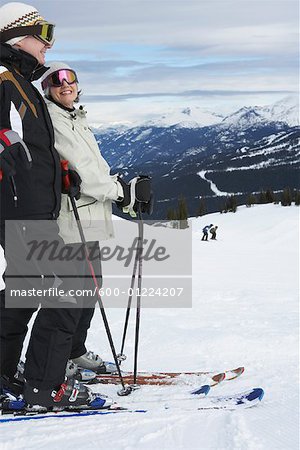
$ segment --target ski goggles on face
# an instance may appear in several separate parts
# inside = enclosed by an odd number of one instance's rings
[[[69,84],[77,83],[78,81],[77,77],[76,72],[70,69],[61,69],[55,72],[54,72],[47,77],[42,83],[42,89],[44,90],[48,87],[60,87],[62,86],[64,81],[65,81]]]
[[[54,42],[54,31],[55,25],[47,22],[41,22],[33,25],[17,27],[6,30],[0,32],[0,42],[4,43],[14,38],[24,36],[32,36],[36,38],[45,44],[52,46]]]

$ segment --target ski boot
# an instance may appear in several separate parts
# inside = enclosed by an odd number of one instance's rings
[[[24,386],[24,383],[19,381],[15,379],[10,379],[5,376],[0,376],[0,410],[5,411],[11,410],[18,411],[24,409],[26,404],[23,398],[22,394]]]
[[[97,355],[93,352],[92,351],[88,351],[83,355],[77,358],[73,359],[73,363],[74,361],[78,366],[82,368],[91,370],[97,374],[112,374],[117,373],[117,369],[115,364],[111,362],[108,362],[104,361]]]
[[[79,368],[78,365],[71,360],[68,360],[66,368],[66,377],[69,378],[74,378],[81,382],[85,383],[86,384],[94,384],[96,380],[96,373],[91,370],[82,368]]]
[[[74,378],[81,382],[88,384],[93,384],[97,381],[96,378],[96,373],[90,370],[86,369],[82,369],[77,366],[72,360],[68,360],[66,367],[66,371],[65,376],[68,378]],[[17,371],[15,375],[16,379],[24,383],[24,373],[25,363],[21,360],[20,360],[17,367]]]
[[[66,381],[55,388],[45,390],[32,386],[27,382],[25,382],[24,391],[24,398],[27,404],[26,409],[32,411],[45,411],[82,410],[92,410],[109,408],[113,403],[112,399],[104,395],[98,393],[94,393],[88,388],[77,380],[72,378],[64,380]]]
[[[18,380],[18,379],[14,377],[12,379],[4,375],[0,377],[0,395],[10,394],[16,397],[17,397],[23,393],[24,383],[24,381]]]

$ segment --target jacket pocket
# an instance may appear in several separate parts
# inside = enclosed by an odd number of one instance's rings
[[[95,202],[95,203],[88,205],[90,220],[90,227],[93,228],[100,228],[104,226],[103,222],[105,221],[104,206],[102,202]]]
[[[89,228],[91,226],[92,222],[92,220],[90,212],[89,205],[85,205],[77,208],[78,213],[80,220],[85,228]],[[77,225],[76,222],[75,216],[73,210],[71,213],[73,217],[73,222],[75,225],[76,226]]]

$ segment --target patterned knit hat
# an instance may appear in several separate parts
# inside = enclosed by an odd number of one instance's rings
[[[44,21],[45,20],[34,7],[23,3],[15,2],[10,2],[0,7],[0,31],[2,32],[13,28],[25,26],[30,26],[40,21]],[[5,42],[8,44],[13,45],[25,38],[27,36],[22,36],[18,37],[15,37]]]

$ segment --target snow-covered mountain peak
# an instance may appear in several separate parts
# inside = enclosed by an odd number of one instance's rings
[[[295,95],[291,95],[283,98],[279,101],[270,105],[262,106],[244,106],[236,111],[226,116],[225,115],[200,106],[175,106],[161,112],[149,112],[149,119],[130,122],[126,121],[106,124],[92,124],[93,132],[98,133],[114,131],[122,132],[131,129],[142,127],[165,128],[174,127],[178,128],[195,129],[219,124],[223,127],[246,129],[271,122],[284,123],[292,127],[299,125],[299,103]]]
[[[234,126],[241,128],[250,127],[265,122],[283,122],[291,126],[295,126],[299,125],[299,105],[295,96],[289,96],[269,106],[246,106],[231,114],[224,118],[222,122],[223,125]]]
[[[176,128],[186,128],[190,129],[194,128],[198,128],[204,125],[200,125],[198,122],[190,120],[185,120],[187,121],[182,121],[176,124]]]
[[[131,122],[120,124],[121,123],[99,124],[92,124],[93,131],[97,133],[97,129],[101,132],[116,129],[120,130],[124,129],[143,127],[168,128],[168,127],[177,126],[180,128],[199,128],[220,123],[224,116],[199,106],[192,107],[188,106],[183,108],[178,106],[170,108],[162,113],[153,113],[148,120]]]
[[[299,126],[299,100],[294,96],[288,96],[273,104],[270,109],[270,116],[275,119],[272,120],[285,122],[291,126]]]
[[[263,111],[263,107],[244,107],[230,115],[226,117],[222,122],[222,124],[229,125],[237,126],[239,127],[250,126],[259,122],[262,122],[266,120]]]

